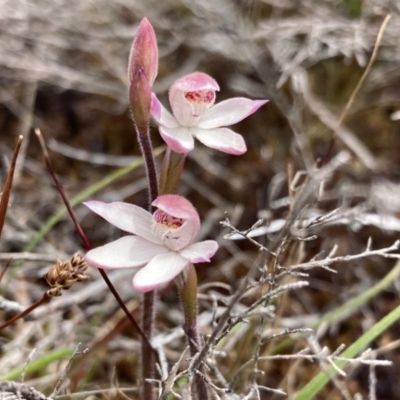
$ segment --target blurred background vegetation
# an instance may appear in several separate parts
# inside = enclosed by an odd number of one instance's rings
[[[140,154],[128,108],[127,58],[139,21],[146,15],[156,30],[160,53],[159,75],[153,88],[167,107],[167,90],[177,77],[198,70],[212,75],[220,85],[217,101],[236,96],[271,100],[256,113],[233,128],[247,140],[248,152],[240,157],[229,156],[198,145],[188,158],[180,192],[196,205],[204,223],[202,236],[218,239],[221,248],[211,266],[198,267],[200,283],[224,282],[234,290],[248,269],[248,263],[257,258],[257,249],[250,242],[230,242],[223,239],[225,232],[219,223],[227,214],[237,229],[247,229],[263,216],[268,222],[287,217],[292,196],[287,185],[297,171],[313,172],[327,153],[339,117],[367,65],[384,18],[391,13],[375,63],[335,139],[332,156],[346,148],[353,158],[327,181],[323,197],[307,204],[309,218],[325,214],[339,207],[346,222],[323,224],[306,231],[319,236],[315,241],[292,245],[285,255],[286,264],[305,262],[337,244],[339,255],[362,253],[370,236],[375,249],[389,246],[400,236],[400,3],[395,0],[163,0],[69,0],[0,0],[0,174],[3,182],[14,143],[21,133],[25,138],[1,247],[2,253],[34,251],[40,260],[26,260],[2,286],[3,296],[28,306],[41,294],[45,268],[53,257],[66,257],[83,248],[68,217],[63,215],[33,249],[29,244],[62,204],[43,163],[43,157],[32,128],[39,128],[47,142],[54,167],[71,199]],[[136,383],[138,338],[130,327],[118,325],[122,317],[106,288],[77,288],[50,307],[38,311],[35,322],[21,322],[1,333],[0,376],[23,365],[32,347],[38,347],[39,357],[54,349],[73,348],[81,341],[91,350],[70,373],[67,391],[75,392],[112,386],[114,375],[124,388]],[[277,306],[281,320],[270,326],[308,326],[326,313],[368,289],[393,268],[395,260],[373,257],[334,265],[337,275],[318,268],[310,272],[310,287],[286,296]],[[374,323],[398,305],[399,280],[348,318],[328,327],[319,340],[334,350],[340,343],[351,344]],[[179,336],[180,312],[175,290],[164,290],[160,295],[157,329],[166,344],[168,361],[175,362],[184,348]],[[294,366],[288,361],[261,364],[266,373],[262,384],[294,393],[318,371],[317,365]],[[145,206],[147,198],[143,168],[137,168],[90,197],[105,201],[126,201]],[[398,345],[378,356],[393,361],[393,367],[378,369],[378,399],[398,399],[400,359]],[[121,234],[79,205],[75,210],[94,247]],[[220,365],[227,381],[250,356],[255,335],[247,330]],[[27,375],[27,380],[40,390],[50,392],[65,362],[59,361]],[[344,382],[350,392],[368,394],[368,368],[355,367]],[[127,274],[114,277],[124,298],[139,317],[140,297],[132,292]],[[398,341],[399,323],[372,344],[376,348]],[[331,385],[318,398],[340,399],[342,395]],[[155,148],[164,145],[154,125],[151,131]],[[200,309],[206,317],[211,305],[205,302]],[[304,343],[299,339],[290,351],[298,351]],[[92,271],[92,285],[98,281],[97,271]],[[259,240],[266,245],[273,240],[265,236]],[[167,332],[177,337],[166,340]],[[210,332],[206,322],[202,333]]]

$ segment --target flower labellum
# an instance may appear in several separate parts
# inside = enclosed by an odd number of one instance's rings
[[[163,139],[172,150],[178,153],[187,153],[194,149],[194,137],[210,148],[216,149],[229,154],[238,155],[245,153],[247,149],[243,138],[244,137],[225,127],[239,122],[256,111],[268,100],[252,100],[240,97],[227,100],[214,105],[216,93],[219,89],[217,82],[209,75],[199,72],[195,72],[178,79],[171,87],[169,93],[169,99],[172,111],[172,115],[164,108],[153,92],[151,109],[152,115],[159,124],[159,130]]]
[[[97,201],[90,201],[83,204],[115,226],[132,234],[92,250],[86,254],[85,259],[91,266],[103,269],[130,268],[141,268],[133,278],[133,288],[141,293],[153,290],[171,281],[191,263],[208,262],[218,249],[217,241],[209,240],[193,243],[200,229],[200,220],[197,212],[191,203],[181,196],[170,194],[160,196],[151,204],[158,209],[152,214],[135,205],[121,202],[105,203]]]

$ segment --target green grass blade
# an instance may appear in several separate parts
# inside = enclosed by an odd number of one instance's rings
[[[348,301],[344,304],[336,309],[326,314],[319,319],[317,323],[314,324],[309,328],[316,329],[323,324],[331,324],[343,320],[384,290],[400,275],[400,262],[398,262],[389,273],[373,286],[369,289],[356,297]],[[276,346],[271,350],[271,354],[279,354],[287,347],[294,343],[296,339],[288,338]]]
[[[400,305],[373,326],[363,335],[339,356],[346,358],[353,358],[359,354],[374,340],[381,334],[387,330],[390,326],[400,319]],[[297,393],[293,400],[312,400],[330,379],[324,372],[320,372],[317,376],[312,379],[306,386]],[[339,368],[343,368],[346,363],[345,361],[337,361],[336,364]],[[331,367],[327,370],[332,377],[338,373]]]
[[[75,196],[70,201],[72,207],[82,202],[90,197],[94,194],[125,175],[130,172],[143,165],[143,159],[139,158],[138,160],[127,166],[119,169],[110,174],[103,179],[97,182]],[[27,245],[24,251],[28,252],[32,251],[43,238],[61,219],[67,212],[66,208],[63,204],[51,218],[47,220],[38,232]],[[163,149],[157,149],[154,155],[159,155]]]
[[[53,362],[57,362],[63,359],[67,359],[71,357],[74,351],[74,350],[66,348],[67,349],[58,350],[53,352],[49,352],[45,355],[39,359],[32,361],[26,368],[26,373],[32,373],[39,372],[44,369]],[[23,372],[23,367],[18,367],[12,371],[6,374],[7,375],[0,376],[0,381],[11,380],[18,380]]]

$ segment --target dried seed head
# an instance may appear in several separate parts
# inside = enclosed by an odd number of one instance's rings
[[[80,282],[89,279],[89,276],[85,275],[84,272],[88,268],[88,264],[84,261],[83,256],[79,253],[75,253],[71,259],[64,262],[59,259],[57,261],[50,269],[46,275],[46,279],[51,289],[46,292],[50,297],[62,295],[62,290],[67,290],[71,288],[75,282]]]

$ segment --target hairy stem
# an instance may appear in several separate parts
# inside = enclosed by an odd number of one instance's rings
[[[154,321],[155,317],[154,307],[155,299],[155,290],[144,294],[142,312],[142,329],[147,339],[142,341],[142,349],[141,358],[142,370],[141,391],[143,399],[150,400],[154,400],[153,386],[152,382],[145,381],[148,379],[155,379],[155,356],[152,347],[150,343],[153,332]],[[141,132],[137,128],[137,135],[145,163],[148,181],[149,197],[149,212],[152,208],[151,204],[158,196],[158,181],[154,155],[148,127],[146,132]]]
[[[158,196],[158,181],[156,167],[151,140],[149,133],[143,134],[138,132],[138,138],[141,149],[145,163],[148,182],[149,194],[149,209],[151,209],[151,204]]]

